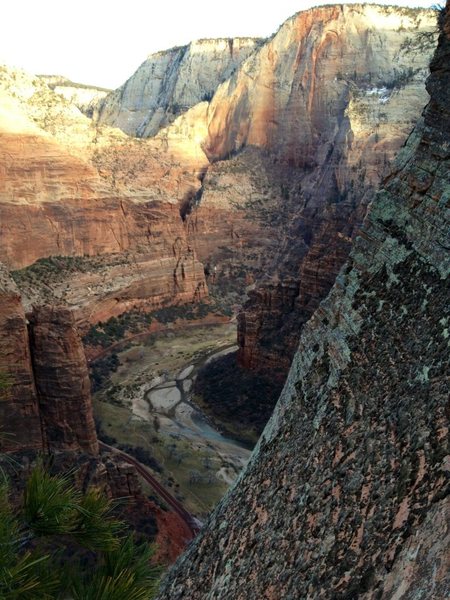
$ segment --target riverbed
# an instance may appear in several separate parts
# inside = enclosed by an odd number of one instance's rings
[[[192,397],[193,384],[198,371],[206,362],[226,353],[235,351],[235,324],[230,323],[170,333],[159,336],[154,334],[117,353],[120,363],[118,370],[112,376],[108,386],[95,396],[95,409],[103,431],[118,443],[143,448],[154,456],[163,471],[158,474],[163,483],[173,490],[192,512],[204,517],[220,498],[248,461],[250,450],[241,443],[222,434],[195,403]]]

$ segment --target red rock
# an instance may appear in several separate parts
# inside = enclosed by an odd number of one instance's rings
[[[40,418],[30,353],[27,327],[25,315],[18,289],[5,268],[0,263],[0,374],[6,378],[6,388],[0,391],[0,447],[1,451],[32,448],[37,449],[42,448],[42,439]]]
[[[89,374],[81,340],[75,326],[73,314],[65,307],[44,306],[37,309],[30,315],[30,342],[34,373],[39,403],[39,410],[43,426],[45,447],[50,451],[57,450],[72,450],[98,454],[98,445],[92,407]]]

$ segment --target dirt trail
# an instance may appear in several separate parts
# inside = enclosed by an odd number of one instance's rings
[[[99,441],[99,444],[101,448],[119,455],[126,462],[134,466],[141,476],[152,488],[183,520],[191,532],[193,539],[201,529],[201,523],[188,512],[178,500],[155,479],[141,463],[128,454],[103,442]]]

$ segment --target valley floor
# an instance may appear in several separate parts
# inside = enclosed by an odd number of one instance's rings
[[[221,434],[202,410],[192,402],[191,391],[198,371],[209,359],[235,350],[235,323],[217,325],[170,331],[140,338],[127,348],[117,352],[118,367],[94,398],[94,409],[101,436],[107,442],[122,448],[153,469],[157,478],[180,500],[191,513],[204,518],[220,499],[246,463],[250,454],[249,447]]]

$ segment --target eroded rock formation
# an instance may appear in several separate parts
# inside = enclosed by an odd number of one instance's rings
[[[289,349],[284,374],[298,339],[298,332],[290,338],[293,322],[305,321],[328,290],[345,259],[375,187],[425,102],[422,85],[427,56],[404,53],[401,45],[414,34],[430,29],[433,16],[427,11],[356,5],[311,9],[288,20],[271,40],[205,40],[151,56],[125,84],[105,99],[100,120],[139,135],[156,135],[145,139],[134,139],[104,124],[96,126],[72,104],[40,80],[3,68],[1,81],[0,150],[2,168],[0,182],[0,259],[15,270],[52,255],[82,258],[48,287],[20,278],[27,307],[38,301],[68,302],[81,322],[96,322],[137,306],[147,309],[194,300],[207,295],[203,264],[216,297],[229,294],[228,304],[237,304],[246,285],[268,278],[267,291],[257,292],[240,321],[241,364],[251,368],[271,366],[280,358],[272,332],[286,331],[281,347]],[[300,292],[297,298],[275,315],[258,300],[272,297],[288,274]],[[279,309],[283,301],[280,295],[270,303]],[[57,90],[55,79],[48,83]]]
[[[274,369],[278,364],[280,377],[285,376],[298,341],[301,328],[329,290],[346,257],[376,188],[406,137],[427,99],[423,85],[430,55],[406,51],[411,39],[434,26],[434,15],[427,11],[361,5],[318,7],[298,14],[286,22],[272,39],[245,61],[240,69],[218,89],[208,109],[208,137],[204,146],[210,159],[215,161],[239,154],[234,159],[216,163],[205,178],[201,200],[193,209],[191,219],[200,241],[198,251],[202,261],[216,265],[220,273],[238,264],[257,285],[239,318],[239,364],[254,370]],[[204,225],[214,214],[222,225],[218,238],[221,248],[205,255],[203,238],[212,228]],[[248,185],[241,170],[249,170],[248,147],[253,158],[259,151],[263,178]],[[294,297],[285,291],[287,278],[298,291]],[[230,183],[230,166],[234,165],[235,184]],[[221,214],[227,210],[230,216],[226,219]]]
[[[186,46],[177,47],[150,55],[147,59],[123,85],[109,94],[103,101],[99,102],[95,110],[94,119],[100,123],[118,127],[126,133],[140,137],[154,136],[161,128],[171,123],[177,117],[198,103],[211,100],[218,86],[229,77],[235,70],[264,40],[254,38],[230,38],[228,39],[204,39],[195,41]]]
[[[238,317],[238,372],[251,370],[257,379],[268,373],[281,384],[285,380],[304,324],[330,289],[345,260],[374,193],[428,99],[424,84],[432,47],[418,55],[414,40],[435,27],[435,16],[428,11],[402,10],[394,7],[348,6],[317,8],[295,16],[280,28],[276,35],[252,55],[232,77],[219,88],[208,109],[208,137],[204,146],[213,161],[203,179],[201,192],[194,197],[186,216],[188,235],[206,269],[209,293],[239,307],[244,289],[249,297]],[[246,400],[237,396],[229,415],[233,415]],[[268,408],[274,407],[276,396],[265,395]],[[219,419],[222,411],[210,407]]]
[[[54,91],[79,108],[79,110],[88,116],[92,116],[94,108],[111,90],[103,88],[76,83],[62,76],[54,75],[40,75],[39,77]]]
[[[200,186],[198,171],[207,160],[201,150],[189,151],[189,139],[178,142],[180,135],[148,142],[130,139],[118,130],[93,127],[91,121],[74,106],[47,87],[43,81],[2,67],[0,123],[0,259],[11,269],[22,269],[42,258],[53,256],[74,257],[69,270],[60,270],[49,282],[32,276],[19,278],[27,309],[33,304],[67,302],[80,321],[91,322],[117,314],[134,307],[157,308],[165,304],[190,302],[208,295],[202,266],[188,242],[180,214],[180,203]],[[184,166],[178,161],[185,156]]]
[[[19,290],[7,271],[0,262],[0,381],[4,385],[0,385],[0,447],[5,450],[36,448],[42,448],[42,436],[38,405],[30,353],[28,334],[24,309],[22,305]]]
[[[36,309],[30,317],[30,332],[31,352],[35,382],[39,401],[39,411],[41,420],[45,446],[50,451],[66,449],[94,454],[99,453],[92,406],[89,375],[82,342],[76,328],[73,314],[65,307],[48,306]]]
[[[375,199],[368,218],[346,264],[331,291],[305,327],[283,393],[245,472],[211,517],[201,534],[164,580],[159,600],[269,598],[273,600],[292,598],[447,598],[450,587],[448,564],[448,484],[450,453],[448,447],[448,323],[449,227],[448,216],[450,152],[450,2],[427,84],[431,99],[421,121],[413,131],[392,175]]]
[[[64,306],[47,306],[35,308],[26,318],[18,289],[7,270],[0,264],[1,297],[0,328],[0,374],[2,378],[0,410],[1,430],[0,449],[5,450],[43,449],[47,451],[66,450],[98,455],[98,446],[93,417],[89,379],[85,355],[72,313]]]
[[[158,560],[167,563],[173,562],[193,536],[189,527],[177,514],[161,509],[144,495],[135,468],[114,453],[100,453],[93,416],[90,384],[84,350],[76,327],[73,313],[65,306],[42,306],[34,309],[26,318],[18,289],[5,267],[0,265],[0,468],[7,473],[15,496],[22,490],[30,469],[39,453],[51,454],[50,466],[54,473],[72,473],[76,486],[82,490],[94,487],[110,497],[120,499],[127,498],[127,502],[121,504],[121,515],[136,531],[148,540],[156,539],[159,545]]]

